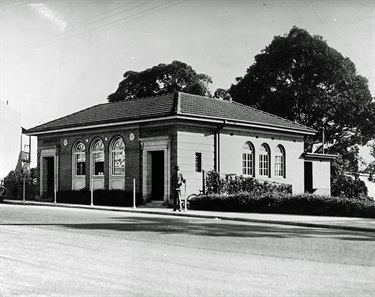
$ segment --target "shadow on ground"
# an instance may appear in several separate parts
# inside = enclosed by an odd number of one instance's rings
[[[335,229],[304,227],[291,226],[274,224],[238,222],[225,220],[215,219],[190,218],[182,217],[160,217],[149,215],[143,217],[135,218],[123,216],[101,218],[99,222],[93,223],[89,222],[65,223],[29,223],[15,224],[13,223],[1,225],[18,225],[41,226],[59,226],[65,228],[87,230],[102,230],[122,232],[152,232],[162,234],[181,234],[199,236],[226,237],[249,237],[296,238],[328,237],[332,239],[351,241],[375,241],[375,234],[370,232],[358,232]]]

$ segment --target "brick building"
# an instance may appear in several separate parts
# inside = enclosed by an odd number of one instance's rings
[[[45,197],[52,197],[55,191],[70,190],[78,190],[83,188],[104,189],[124,189],[131,192],[135,178],[137,191],[142,194],[145,203],[151,200],[163,200],[163,204],[171,204],[170,181],[175,165],[179,165],[180,169],[187,181],[186,194],[197,193],[202,187],[202,171],[207,170],[251,176],[260,180],[291,184],[294,193],[309,191],[325,194],[330,193],[330,156],[304,153],[304,136],[316,134],[313,129],[238,103],[177,92],[172,94],[97,105],[27,130],[27,135],[38,136],[38,162],[40,194]]]

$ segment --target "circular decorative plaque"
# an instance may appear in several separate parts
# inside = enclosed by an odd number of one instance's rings
[[[132,141],[135,139],[135,135],[132,133],[130,133],[129,136],[129,140]]]
[[[65,138],[63,142],[64,146],[67,146],[68,142],[67,138],[66,140]]]

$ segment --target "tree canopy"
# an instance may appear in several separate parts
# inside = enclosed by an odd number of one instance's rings
[[[321,36],[312,36],[305,30],[293,26],[288,34],[281,36],[275,36],[270,45],[263,49],[261,53],[255,56],[255,62],[247,70],[245,76],[236,78],[236,83],[230,87],[229,92],[234,101],[243,103],[308,126],[313,128],[319,132],[316,136],[308,140],[309,149],[315,143],[321,143],[323,131],[331,153],[344,152],[351,146],[357,144],[364,144],[370,139],[375,137],[375,104],[369,90],[367,79],[357,73],[354,63],[348,58],[343,57],[338,51],[328,46]]]
[[[368,145],[370,149],[370,153],[375,159],[375,140],[373,141],[371,141],[373,142],[368,144]]]
[[[178,61],[174,61],[170,64],[158,64],[158,65],[140,72],[132,71],[125,72],[123,76],[124,78],[119,84],[119,86],[115,93],[108,96],[108,101],[113,102],[142,97],[146,97],[165,94],[175,91],[181,91],[192,94],[206,96],[211,96],[208,85],[212,83],[211,77],[205,74],[197,74],[193,68],[185,63]]]

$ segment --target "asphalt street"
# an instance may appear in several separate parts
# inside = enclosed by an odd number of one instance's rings
[[[375,233],[315,228],[211,219],[83,209],[74,209],[19,205],[0,204],[0,295],[7,296],[19,295],[142,296],[375,296]]]

